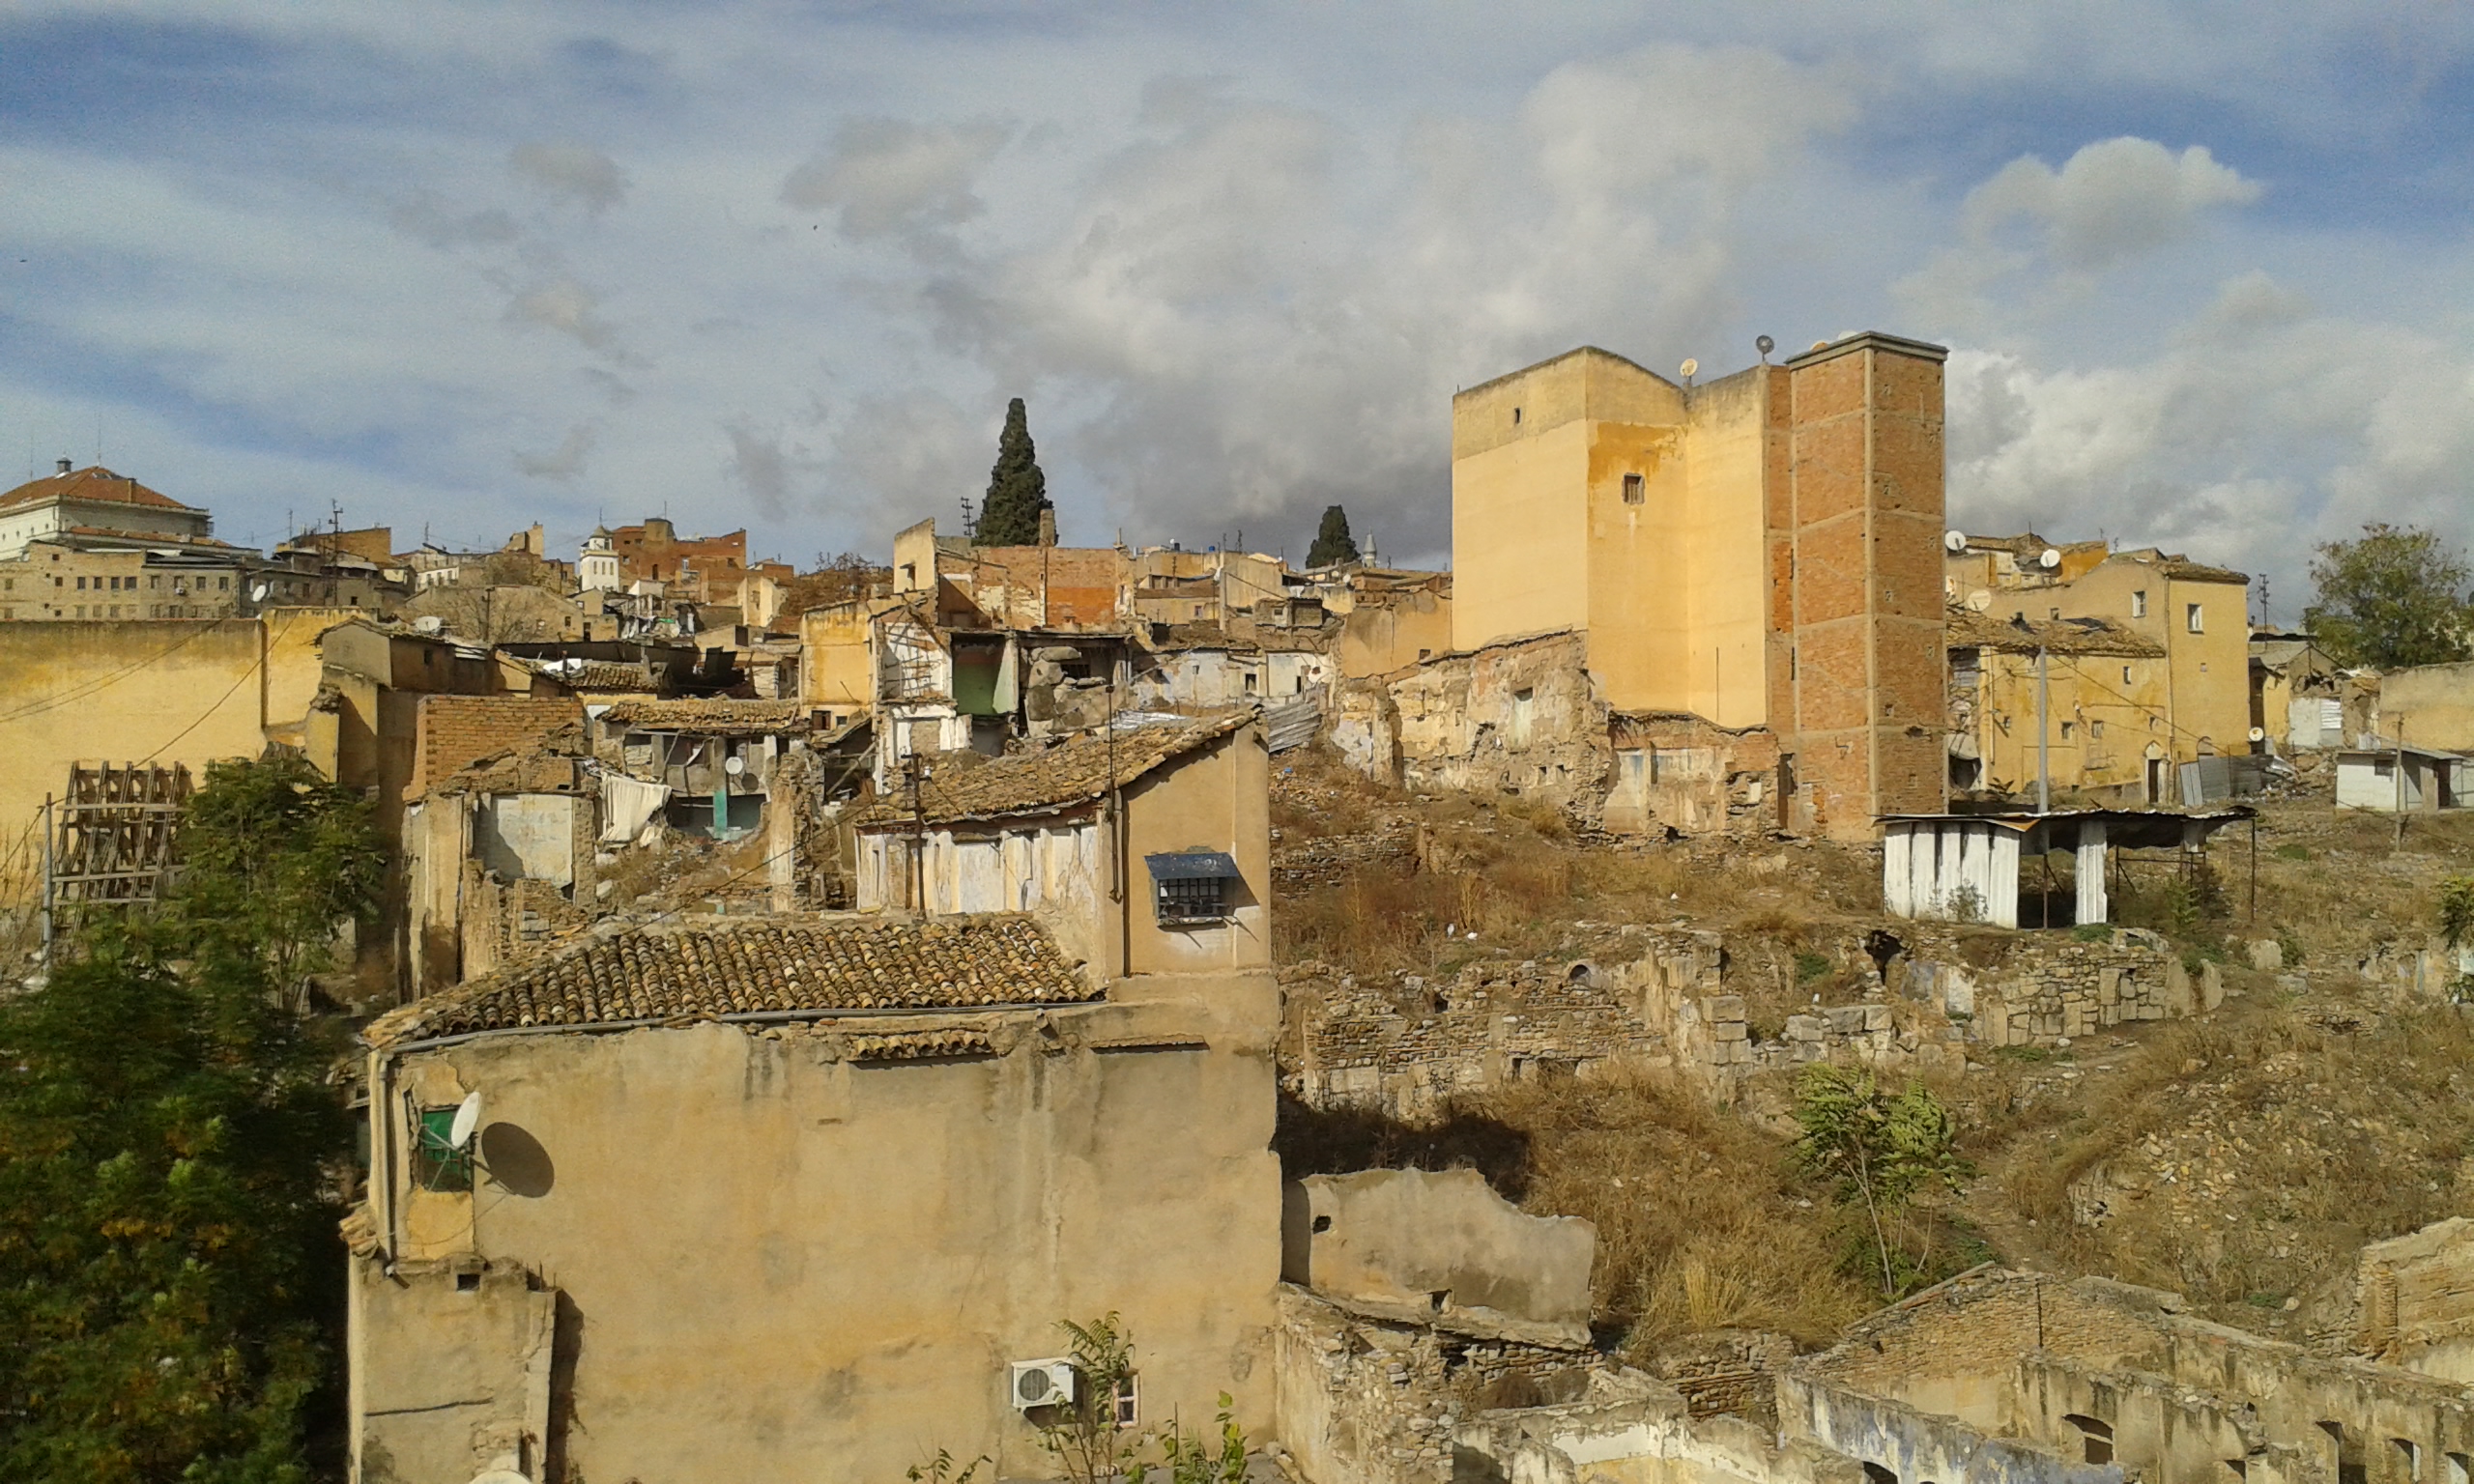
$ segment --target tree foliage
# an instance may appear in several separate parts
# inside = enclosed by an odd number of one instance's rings
[[[290,1010],[286,979],[315,964],[334,920],[368,908],[376,849],[359,800],[303,780],[292,762],[215,769],[185,822],[186,874],[154,919],[98,922],[63,944],[47,981],[0,1006],[0,1478],[134,1484],[287,1484],[308,1478],[302,1440],[328,1375],[327,1329],[341,1305],[333,1235],[339,1170],[351,1150],[351,1120],[325,1076],[342,1042]]]
[[[1046,1409],[1048,1415],[1031,1414],[1043,1445],[1072,1484],[1144,1484],[1156,1469],[1172,1484],[1241,1484],[1247,1472],[1247,1439],[1233,1417],[1233,1400],[1226,1392],[1219,1393],[1215,1443],[1186,1430],[1173,1414],[1162,1430],[1138,1430],[1118,1424],[1114,1400],[1136,1375],[1135,1338],[1114,1312],[1088,1323],[1060,1322],[1080,1384],[1072,1403]]]
[[[1931,1188],[1956,1190],[1972,1172],[1957,1151],[1957,1123],[1931,1090],[1912,1080],[1896,1096],[1880,1089],[1871,1070],[1814,1062],[1798,1076],[1795,1092],[1798,1160],[1810,1171],[1832,1180],[1841,1205],[1863,1210],[1885,1298],[1897,1296],[1897,1252],[1887,1229],[1919,1194]]]
[[[2474,654],[2474,596],[2467,591],[2473,574],[2462,552],[2446,546],[2428,528],[2373,523],[2354,540],[2321,544],[2310,570],[2318,600],[2304,613],[2305,625],[2339,663],[2383,670],[2461,661]]]
[[[1036,544],[1040,537],[1040,512],[1051,508],[1027,425],[1024,400],[1018,397],[1010,400],[990,484],[971,535],[976,544],[986,546],[1016,546]]]
[[[1353,537],[1343,507],[1335,503],[1324,512],[1307,557],[1307,566],[1310,569],[1338,563],[1357,562],[1361,559],[1360,550]]]

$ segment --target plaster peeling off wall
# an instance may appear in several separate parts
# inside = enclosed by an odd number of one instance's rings
[[[1603,805],[1609,774],[1608,711],[1587,668],[1586,638],[1567,633],[1487,646],[1471,653],[1445,656],[1384,678],[1347,686],[1333,711],[1332,742],[1349,763],[1369,776],[1414,787],[1506,793],[1544,800],[1594,825]]]
[[[1785,1435],[1802,1438],[1888,1472],[1900,1484],[1961,1481],[1971,1484],[2123,1484],[2124,1472],[2118,1466],[2079,1464],[2033,1444],[1986,1435],[1951,1417],[1922,1412],[1898,1402],[1860,1394],[1817,1380],[1792,1375],[1781,1377],[1780,1409]]]

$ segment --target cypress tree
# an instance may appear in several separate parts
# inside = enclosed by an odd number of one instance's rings
[[[974,543],[985,546],[1035,545],[1039,538],[1041,512],[1051,507],[1045,492],[1045,477],[1036,461],[1035,448],[1027,429],[1024,400],[1019,397],[1010,400],[992,478],[972,534]]]
[[[1307,564],[1309,568],[1361,560],[1361,553],[1353,538],[1344,509],[1336,503],[1325,510],[1308,556]]]

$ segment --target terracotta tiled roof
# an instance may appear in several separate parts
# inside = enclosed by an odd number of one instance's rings
[[[202,512],[98,465],[31,481],[0,497],[0,509],[8,509],[54,498],[139,506],[194,513]]]
[[[1255,708],[1244,707],[1206,717],[1160,723],[1114,731],[1082,735],[1045,751],[998,758],[978,766],[962,766],[933,776],[923,784],[916,816],[906,785],[899,783],[873,807],[854,817],[857,825],[964,820],[1049,810],[1097,800],[1111,788],[1109,762],[1114,758],[1114,786],[1128,785],[1166,761],[1238,729],[1257,718]]]
[[[538,1026],[589,1026],[636,1020],[687,1021],[766,1012],[954,1009],[1017,1004],[1068,1004],[1100,997],[1034,920],[1016,914],[915,922],[854,917],[749,919],[740,924],[642,929],[576,943],[396,1010],[371,1023],[363,1035],[373,1046],[467,1033]]]
[[[1950,648],[1988,648],[2005,652],[2032,654],[2039,646],[2056,655],[2104,655],[2130,658],[2156,658],[2167,653],[2162,645],[2114,621],[2100,618],[2070,618],[2029,622],[2029,632],[2023,632],[2012,620],[1963,609],[1952,609],[1947,615],[1946,646]]]
[[[710,734],[759,733],[808,728],[810,712],[799,701],[714,698],[620,701],[601,714],[603,725],[697,731]]]
[[[849,1038],[851,1058],[862,1061],[907,1060],[935,1057],[988,1055],[994,1053],[993,1042],[986,1032],[968,1029],[905,1032]]]
[[[658,678],[645,666],[620,662],[581,660],[559,661],[528,659],[520,661],[534,671],[578,691],[651,691],[659,688]]]

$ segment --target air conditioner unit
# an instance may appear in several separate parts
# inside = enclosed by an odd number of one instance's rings
[[[1073,1404],[1076,1396],[1077,1373],[1070,1359],[1061,1357],[1011,1362],[1009,1393],[1011,1405],[1020,1410]]]

